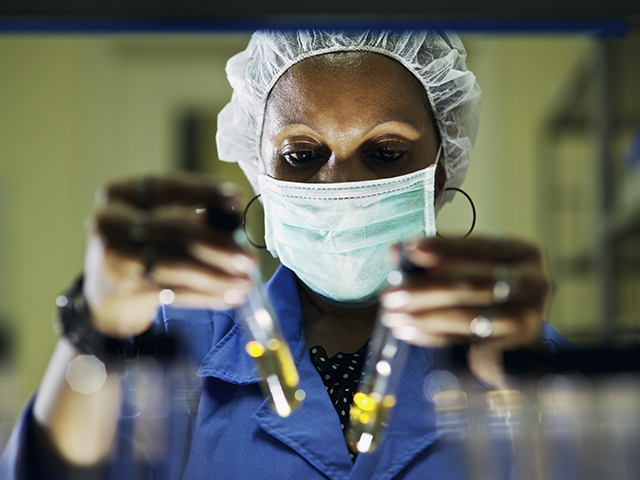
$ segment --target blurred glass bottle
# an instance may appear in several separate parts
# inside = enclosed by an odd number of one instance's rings
[[[13,361],[13,342],[11,331],[5,322],[0,319],[0,452],[2,451],[8,440],[9,435],[17,414],[18,396],[18,379]]]

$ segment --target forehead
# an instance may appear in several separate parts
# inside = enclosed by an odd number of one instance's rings
[[[277,82],[271,92],[267,104],[267,114],[276,114],[283,123],[301,122],[330,111],[334,118],[342,112],[352,117],[359,112],[363,115],[375,116],[380,121],[406,121],[413,124],[417,117],[429,116],[428,100],[424,89],[414,75],[398,62],[388,57],[378,54],[366,52],[339,52],[316,56],[298,63],[289,69]]]

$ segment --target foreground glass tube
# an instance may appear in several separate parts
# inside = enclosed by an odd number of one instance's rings
[[[396,389],[399,378],[404,366],[409,346],[403,341],[396,338],[387,327],[382,324],[379,317],[373,333],[369,357],[364,367],[362,384],[353,398],[353,405],[350,410],[350,424],[345,436],[350,449],[355,452],[362,453],[373,452],[381,444],[383,433],[396,402]],[[422,270],[408,262],[402,250],[400,268],[391,272],[388,276],[389,285],[400,285],[404,280],[404,273]],[[383,313],[382,306],[379,316]]]
[[[259,370],[261,378],[261,386],[265,395],[270,397],[274,409],[279,416],[284,417],[289,416],[293,410],[301,404],[305,397],[305,392],[298,387],[299,381],[299,376],[287,343],[283,336],[267,302],[267,298],[261,292],[260,287],[256,287],[251,293],[248,301],[237,309],[237,317],[242,321],[248,340],[245,346],[246,351],[253,359]]]
[[[408,345],[394,337],[389,329],[384,326],[378,320],[371,347],[371,354],[365,368],[362,385],[353,398],[353,405],[350,410],[350,425],[346,435],[347,442],[352,450],[359,453],[365,453],[374,451],[380,443],[390,415],[396,403],[395,393],[399,377],[405,362]]]
[[[265,396],[270,397],[272,406],[278,415],[285,417],[289,416],[294,409],[301,405],[306,395],[304,391],[299,386],[299,376],[288,345],[282,333],[268,297],[261,287],[263,280],[259,269],[255,268],[249,275],[255,286],[251,292],[247,302],[236,309],[237,318],[242,323],[247,339],[245,350],[252,357],[258,368],[261,379],[261,387]],[[246,247],[246,236],[242,230],[238,229],[234,237],[239,244]]]

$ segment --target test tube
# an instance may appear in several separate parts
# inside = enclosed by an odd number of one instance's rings
[[[600,379],[597,384],[597,415],[600,419],[600,424],[598,429],[599,437],[599,451],[601,455],[600,462],[607,467],[601,472],[603,479],[630,480],[637,478],[640,471],[640,460],[637,455],[640,450],[640,373],[614,373]]]
[[[436,417],[436,431],[441,435],[446,438],[454,440],[460,440],[467,437],[469,429],[468,395],[463,389],[457,376],[449,370],[436,370],[428,376],[425,381],[424,390],[425,396],[433,403]]]
[[[603,479],[607,477],[597,474],[601,467],[596,459],[600,457],[598,450],[594,448],[594,433],[597,429],[594,406],[594,389],[591,379],[578,373],[568,373],[564,374],[550,374],[539,380],[537,387],[537,404],[540,414],[545,471],[545,478],[555,479],[566,478],[576,478],[587,480]]]
[[[247,273],[254,286],[244,304],[236,308],[236,317],[242,326],[246,337],[245,350],[253,359],[260,373],[260,385],[264,395],[270,398],[272,407],[279,416],[288,417],[294,409],[300,406],[306,395],[303,389],[299,388],[299,376],[287,342],[284,337],[267,294],[262,288],[263,280],[260,270],[257,266]],[[239,223],[236,215],[223,212],[216,208],[209,206],[206,211],[209,224],[216,229],[233,232],[233,238],[238,245],[248,251],[251,244],[247,237],[244,225]]]
[[[255,285],[247,301],[236,309],[237,318],[243,325],[244,331],[248,339],[244,349],[253,359],[259,370],[261,378],[260,384],[265,396],[270,397],[272,406],[277,414],[282,417],[288,417],[294,409],[300,406],[306,395],[303,389],[299,388],[299,376],[287,342],[282,333],[268,297],[262,288],[263,280],[260,271],[256,266],[248,275]],[[246,248],[248,242],[242,229],[237,229],[233,235],[237,243]]]
[[[396,389],[398,380],[404,366],[408,349],[408,345],[394,336],[388,328],[381,323],[378,319],[373,333],[369,359],[364,368],[363,380],[358,392],[353,396],[353,405],[350,410],[350,424],[346,434],[347,443],[352,451],[360,453],[366,453],[375,451],[382,441],[383,433],[391,413],[396,403]],[[405,274],[414,273],[425,270],[409,262],[401,247],[399,268],[388,275],[388,282],[392,285],[398,285],[403,282]]]
[[[374,451],[380,443],[390,415],[396,403],[395,393],[399,374],[404,366],[408,345],[394,337],[390,330],[378,322],[373,337],[369,362],[365,367],[365,373],[359,391],[353,396],[353,405],[350,410],[350,425],[346,435],[348,445],[354,452],[365,453]]]

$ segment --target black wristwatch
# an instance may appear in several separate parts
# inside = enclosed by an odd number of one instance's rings
[[[72,343],[81,353],[94,356],[110,367],[118,367],[126,360],[135,357],[139,354],[139,348],[136,341],[138,337],[125,340],[118,340],[104,335],[95,329],[91,321],[89,312],[82,292],[84,279],[82,275],[72,284],[70,289],[56,298],[56,304],[58,308],[57,322],[60,333]]]

